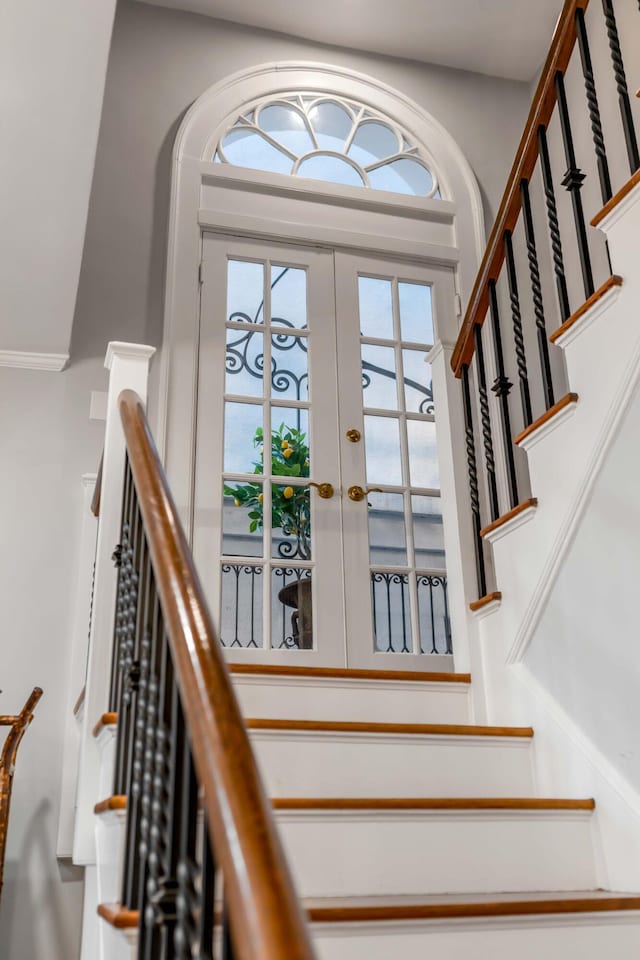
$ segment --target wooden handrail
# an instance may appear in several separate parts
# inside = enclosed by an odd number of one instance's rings
[[[4,743],[0,757],[0,893],[2,892],[6,844],[11,798],[12,784],[18,748],[25,733],[33,718],[33,712],[43,693],[41,688],[35,687],[18,715],[10,716],[4,715],[0,716],[0,725],[11,727]]]
[[[102,484],[103,463],[104,457],[104,451],[101,456],[95,483],[93,495],[90,507],[93,515],[98,519],[100,512],[100,508]]]
[[[558,72],[565,73],[577,38],[575,20],[576,10],[586,10],[590,0],[566,0],[556,27],[548,56],[543,69],[502,200],[473,289],[451,360],[451,366],[456,376],[460,378],[462,366],[469,363],[474,353],[474,327],[483,323],[489,306],[488,283],[498,279],[505,256],[504,247],[504,233],[514,231],[521,208],[520,182],[531,178],[538,156],[538,131],[540,126],[546,127],[551,119],[556,102],[555,78]]]
[[[192,558],[140,400],[132,390],[120,393],[119,407],[131,467],[178,684],[198,780],[204,791],[204,805],[217,857],[223,872],[235,950],[240,960],[313,960],[314,956],[303,915],[297,897],[239,707]]]

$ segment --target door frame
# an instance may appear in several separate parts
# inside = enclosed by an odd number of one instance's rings
[[[159,366],[151,386],[151,409],[155,414],[157,440],[187,537],[192,535],[200,300],[199,278],[203,231],[323,246],[354,253],[377,254],[393,260],[449,266],[455,275],[457,309],[452,312],[453,323],[432,350],[434,388],[446,402],[450,422],[462,423],[462,401],[447,368],[457,335],[464,302],[470,297],[486,240],[480,192],[471,168],[455,141],[439,122],[402,94],[372,77],[332,65],[300,62],[259,65],[232,75],[205,91],[186,114],[177,136],[173,153],[163,340]],[[416,198],[213,164],[211,146],[231,116],[253,97],[293,89],[304,89],[360,99],[398,120],[433,159],[444,199]],[[461,438],[449,438],[440,451],[442,483],[450,481],[457,500],[457,519],[450,539],[455,539],[455,559],[448,544],[452,626],[456,639],[456,669],[469,669],[469,625],[464,599],[474,597],[475,579],[473,564],[473,539],[466,484],[466,463]]]

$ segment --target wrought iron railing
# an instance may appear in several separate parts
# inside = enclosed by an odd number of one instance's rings
[[[243,722],[188,547],[137,395],[125,390],[119,401],[127,449],[120,545],[113,556],[118,568],[116,621],[109,709],[118,717],[114,795],[126,797],[127,821],[121,896],[122,909],[139,912],[138,958],[223,957],[227,960],[312,960],[312,949]]]
[[[526,467],[514,441],[514,423],[519,437],[543,414],[569,398],[557,400],[563,387],[564,367],[553,343],[574,311],[613,281],[604,237],[588,223],[583,197],[587,196],[595,214],[613,198],[614,160],[622,186],[627,175],[624,166],[633,174],[640,168],[640,159],[613,0],[589,4],[589,0],[566,0],[459,336],[452,359],[453,370],[462,383],[469,488],[475,540],[478,589],[481,597],[487,593],[487,576],[482,529],[519,504],[523,487],[527,484]],[[584,90],[579,102],[567,92],[576,85],[565,82],[581,71]],[[600,50],[608,43],[610,63],[594,63],[591,51],[595,39]],[[560,197],[560,187],[569,192],[570,206]],[[519,405],[512,395],[513,383],[519,384]],[[563,153],[566,169],[559,170],[558,154]],[[506,314],[511,318],[511,338],[506,331]],[[486,344],[487,324],[491,331],[491,348]],[[587,112],[589,123],[576,122]],[[578,257],[567,255],[572,247]],[[497,399],[490,403],[490,391]]]

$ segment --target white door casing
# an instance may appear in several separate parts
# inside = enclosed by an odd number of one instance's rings
[[[161,360],[158,436],[172,488],[188,533],[192,531],[200,293],[199,278],[203,230],[313,245],[326,245],[344,252],[385,256],[411,263],[450,266],[455,272],[455,288],[463,304],[470,294],[486,238],[478,185],[460,149],[441,124],[405,96],[373,78],[331,65],[311,63],[262,64],[230,76],[201,95],[185,116],[174,147],[164,332]],[[390,117],[410,131],[438,175],[442,199],[427,199],[353,188],[213,163],[213,149],[231,117],[252,99],[299,89],[355,98]],[[471,555],[472,542],[464,520],[469,507],[458,498],[455,522],[446,536],[449,571],[455,573],[450,586],[451,612],[456,640],[456,667],[464,670],[468,665],[467,627],[464,598],[473,594],[472,569],[462,555]],[[450,324],[432,350],[434,382],[448,405],[459,402],[447,371],[447,359],[456,337],[458,321],[452,310]],[[448,436],[443,441],[441,423],[438,433],[442,473],[454,497],[465,475],[464,451]]]

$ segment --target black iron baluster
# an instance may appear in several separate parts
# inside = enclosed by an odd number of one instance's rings
[[[517,278],[511,243],[511,232],[505,231],[504,237],[507,259],[507,272],[512,320],[515,352],[519,383],[524,425],[529,426],[533,421],[528,375],[528,371],[525,348]]]
[[[540,163],[547,213],[559,309],[562,323],[570,317],[571,313],[564,266],[563,254],[550,158],[545,127],[541,125],[538,129],[538,139]]]
[[[594,285],[591,261],[581,195],[580,191],[586,176],[577,165],[563,75],[559,70],[555,77],[555,81],[560,123],[567,166],[567,170],[561,182],[571,195],[576,230],[576,234],[585,294],[587,299],[594,293]]]
[[[184,752],[181,782],[182,792],[178,843],[176,912],[177,916],[174,934],[174,943],[176,954],[176,960],[192,960],[193,951],[198,939],[198,924],[197,917],[200,912],[203,894],[196,889],[196,881],[201,871],[196,861],[198,804],[198,787],[191,748],[187,738],[186,747]]]
[[[504,359],[496,287],[496,283],[492,280],[488,284],[489,294],[489,301],[494,348],[497,371],[497,376],[491,389],[500,400],[500,406],[507,470],[507,478],[511,508],[519,503],[509,406],[509,395],[513,385],[505,374]],[[513,275],[510,281],[510,290],[517,300],[518,294],[514,268]],[[511,270],[507,248],[507,272]],[[511,280],[516,284],[512,289]]]
[[[203,819],[203,832],[201,862],[199,945],[199,960],[213,960],[214,956],[215,895],[216,875],[216,866],[206,814]]]
[[[387,606],[387,618],[388,640],[388,645],[387,652],[395,652],[393,647],[392,636],[391,600],[390,587],[390,574],[384,574],[384,581],[386,586]]]
[[[633,119],[625,72],[612,0],[602,0],[602,4],[605,20],[618,97],[619,106],[630,169],[632,175],[640,166],[640,157]]]
[[[119,667],[120,675],[120,694],[118,708],[118,717],[116,759],[116,771],[114,791],[117,795],[126,795],[128,790],[127,778],[130,769],[128,752],[130,741],[130,734],[133,700],[139,677],[139,666],[134,659],[135,643],[135,629],[139,596],[137,571],[135,567],[135,557],[129,531],[123,528],[122,543],[122,566],[121,571],[124,587],[121,610],[120,625],[121,629]]]
[[[492,439],[491,421],[488,404],[488,397],[481,329],[479,324],[474,327],[476,367],[478,374],[478,388],[486,469],[491,519],[496,520],[499,515],[499,507]]]
[[[475,540],[475,554],[479,596],[483,596],[487,593],[486,582],[486,575],[483,548],[483,543],[480,533],[481,528],[479,492],[475,451],[475,444],[468,364],[464,364],[461,369],[461,377],[462,383],[466,449],[470,498]]]
[[[603,203],[607,203],[612,195],[612,189],[598,102],[584,14],[583,9],[577,9],[575,15],[577,35],[590,119]]]
[[[532,293],[543,389],[546,410],[555,404],[549,356],[548,339],[545,320],[544,307],[537,254],[535,235],[528,182],[522,179],[521,185],[522,211]]]

